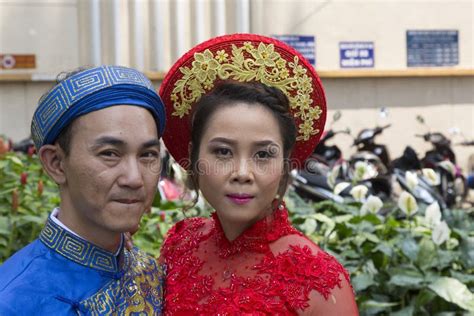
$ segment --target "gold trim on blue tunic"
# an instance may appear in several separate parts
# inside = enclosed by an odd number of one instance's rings
[[[73,305],[79,314],[96,315],[161,315],[163,306],[163,295],[164,273],[162,266],[153,258],[135,248],[130,251],[123,247],[118,257],[113,254],[75,235],[48,218],[47,222],[40,235],[39,240],[47,247],[69,260],[83,266],[98,270],[100,274],[110,279],[93,295],[81,300],[74,300],[74,298],[56,296],[56,298]]]
[[[47,223],[41,232],[39,239],[48,247],[70,260],[82,265],[103,271],[110,272],[118,272],[119,268],[116,256],[113,254],[101,248],[96,246],[85,240],[75,235],[56,224],[52,220],[48,219]]]

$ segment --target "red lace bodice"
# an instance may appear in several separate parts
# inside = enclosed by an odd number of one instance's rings
[[[198,218],[187,219],[178,223],[171,229],[162,249],[162,260],[167,266],[167,272],[165,292],[165,314],[170,315],[293,315],[309,308],[310,293],[315,291],[326,300],[330,299],[332,289],[340,288],[344,277],[349,285],[349,276],[340,263],[333,257],[324,252],[289,224],[287,210],[276,210],[273,214],[259,221],[230,243],[224,233],[215,212],[210,219]],[[355,306],[352,291],[351,302]]]

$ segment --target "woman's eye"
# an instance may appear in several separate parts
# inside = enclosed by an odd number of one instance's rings
[[[269,152],[265,151],[258,151],[256,154],[256,158],[259,159],[267,159],[271,157],[272,156]]]
[[[214,154],[218,157],[224,157],[222,158],[228,157],[232,156],[230,155],[232,154],[230,149],[226,148],[218,148],[214,150]]]

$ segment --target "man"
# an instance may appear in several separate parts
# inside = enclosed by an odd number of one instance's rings
[[[128,250],[124,248],[123,233],[136,230],[143,212],[151,207],[159,176],[158,168],[160,150],[159,139],[164,130],[165,117],[163,104],[150,82],[142,73],[129,68],[114,66],[101,66],[73,73],[61,81],[41,99],[32,121],[32,135],[45,171],[58,184],[61,201],[60,206],[53,210],[38,239],[19,251],[0,267],[0,315],[126,315],[134,313],[142,315],[161,315],[163,284],[163,272],[155,260],[136,249]]]

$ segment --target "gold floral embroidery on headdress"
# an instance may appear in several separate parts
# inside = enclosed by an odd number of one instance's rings
[[[250,42],[245,42],[240,48],[233,44],[230,54],[224,50],[217,51],[215,55],[208,48],[202,53],[195,53],[191,68],[182,66],[178,69],[184,76],[176,82],[171,95],[174,110],[172,115],[182,117],[189,114],[192,106],[200,97],[214,87],[214,83],[217,78],[222,80],[231,79],[243,82],[258,81],[264,84],[278,88],[287,96],[295,116],[302,120],[298,127],[298,134],[297,141],[306,141],[321,131],[314,128],[314,122],[320,118],[322,111],[320,105],[312,105],[313,101],[311,96],[313,92],[312,79],[307,75],[307,70],[300,62],[298,56],[294,56],[293,61],[288,63],[279,53],[274,50],[274,45],[261,43],[256,47]]]

